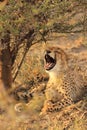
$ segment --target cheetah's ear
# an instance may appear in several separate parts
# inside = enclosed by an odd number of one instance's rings
[[[62,55],[61,56],[63,63],[65,66],[66,69],[68,66],[68,55],[63,51]]]
[[[66,52],[62,49],[58,47],[57,46],[56,52],[60,53],[62,56],[63,60],[69,61],[68,60],[68,56]]]

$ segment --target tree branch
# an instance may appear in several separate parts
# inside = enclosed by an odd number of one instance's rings
[[[24,43],[23,42],[25,39],[33,39],[34,35],[33,37],[34,31],[34,29],[31,29],[27,34],[20,39],[18,39],[17,43],[11,52],[12,58],[12,67],[14,63],[18,53],[20,45]],[[28,43],[27,46],[28,48]],[[30,41],[31,40],[29,40],[29,41]],[[30,42],[29,43],[30,45]]]

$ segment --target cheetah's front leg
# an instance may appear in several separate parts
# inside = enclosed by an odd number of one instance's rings
[[[62,99],[62,100],[57,102],[53,102],[49,100],[50,101],[45,101],[44,106],[42,110],[42,113],[51,112],[53,112],[61,110],[61,109],[70,105],[74,103],[73,102],[71,98],[66,98]]]

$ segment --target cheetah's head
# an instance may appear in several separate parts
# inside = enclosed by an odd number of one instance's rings
[[[61,71],[65,69],[66,69],[67,65],[67,56],[65,52],[60,48],[56,47],[49,47],[46,51],[45,49],[44,63],[44,67],[47,73],[48,71],[48,73],[51,72],[55,71],[56,72]]]

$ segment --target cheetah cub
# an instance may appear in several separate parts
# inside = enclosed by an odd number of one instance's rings
[[[46,98],[43,109],[42,108],[42,113],[49,112],[58,111],[67,106],[74,103],[80,99],[84,93],[85,89],[87,89],[87,86],[84,85],[84,82],[83,77],[78,70],[74,69],[72,70],[68,65],[68,60],[67,55],[61,48],[53,47],[52,48],[50,47],[45,51],[44,62],[44,67],[46,71],[49,75],[49,81],[48,81],[45,93]]]

